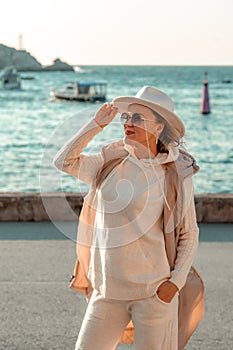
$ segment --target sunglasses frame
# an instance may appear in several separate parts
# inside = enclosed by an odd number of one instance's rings
[[[135,113],[123,112],[120,116],[121,120],[121,124],[126,124],[131,118],[131,123],[136,126],[141,124],[146,121],[149,121],[156,122],[154,121],[146,118],[141,118],[142,115],[144,117],[144,115],[140,113],[134,112]],[[135,115],[136,115],[140,116],[140,120],[138,120],[135,124],[135,120],[134,122],[133,119]],[[127,119],[122,116],[124,115],[128,117]]]

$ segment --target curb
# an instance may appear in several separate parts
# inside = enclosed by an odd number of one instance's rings
[[[19,192],[15,193],[0,193],[0,221],[53,221],[77,221],[81,210],[85,193],[64,192],[33,193],[25,192]],[[195,194],[195,203],[197,218],[198,223],[233,223],[233,194],[229,193],[209,194]]]

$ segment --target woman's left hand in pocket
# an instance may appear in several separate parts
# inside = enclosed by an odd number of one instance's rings
[[[165,281],[158,287],[157,292],[158,298],[167,303],[170,303],[177,292],[178,290],[177,286],[173,283],[169,281]]]

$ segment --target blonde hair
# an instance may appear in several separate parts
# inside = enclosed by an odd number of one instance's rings
[[[167,122],[165,118],[164,118],[157,112],[151,109],[156,119],[156,122],[160,123],[164,125],[164,127],[159,137],[157,145],[157,149],[159,153],[168,153],[168,145],[172,143],[173,144],[177,146],[178,146],[182,143],[180,134],[172,127],[172,125]]]

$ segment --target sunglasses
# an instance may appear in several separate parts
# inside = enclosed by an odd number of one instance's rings
[[[121,122],[123,125],[129,121],[131,118],[131,123],[136,126],[141,124],[146,121],[154,121],[149,119],[144,118],[144,116],[138,113],[134,113],[130,115],[129,113],[124,112],[123,114],[122,112],[120,119],[121,117]]]

